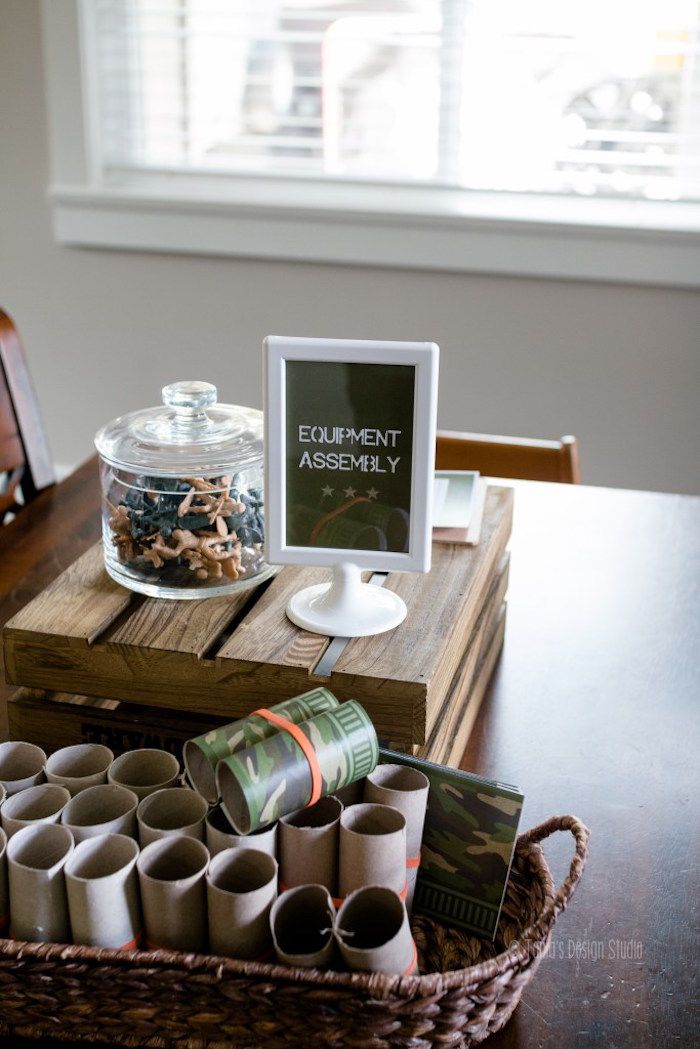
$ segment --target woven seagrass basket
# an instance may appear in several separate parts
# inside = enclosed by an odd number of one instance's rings
[[[224,1049],[305,1049],[310,1046],[362,1049],[427,1049],[434,1046],[468,1049],[505,1025],[546,949],[556,917],[566,907],[584,868],[589,831],[576,817],[564,816],[552,818],[519,837],[496,940],[491,944],[417,915],[412,922],[422,976],[405,977],[317,971],[160,950],[124,952],[104,949],[0,940],[0,1034],[110,1042],[126,1045]],[[557,893],[539,842],[558,830],[569,830],[575,838],[576,850],[568,876]]]

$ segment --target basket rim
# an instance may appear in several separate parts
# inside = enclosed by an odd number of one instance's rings
[[[307,983],[314,986],[363,991],[378,1001],[394,997],[428,997],[457,987],[467,990],[495,977],[524,966],[545,947],[556,916],[566,907],[585,865],[589,832],[583,823],[572,815],[552,818],[520,836],[515,851],[528,859],[535,875],[544,885],[546,902],[541,914],[508,948],[493,957],[466,968],[414,976],[394,976],[386,974],[298,968],[275,963],[250,961],[165,949],[128,951],[80,945],[37,943],[0,938],[0,958],[33,958],[50,961],[107,963],[130,969],[135,966],[165,969],[171,967],[198,973],[210,972],[220,979],[226,976],[242,976],[291,983]],[[537,843],[557,830],[570,830],[576,839],[576,852],[568,876],[557,894],[553,895],[551,874],[544,853]]]

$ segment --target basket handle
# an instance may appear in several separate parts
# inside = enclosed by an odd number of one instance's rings
[[[544,934],[551,926],[557,917],[567,906],[579,881],[586,863],[590,833],[585,824],[575,816],[566,815],[551,818],[538,825],[518,837],[518,845],[527,845],[541,842],[557,831],[570,831],[575,839],[575,853],[567,876],[553,899],[544,909],[535,926]]]

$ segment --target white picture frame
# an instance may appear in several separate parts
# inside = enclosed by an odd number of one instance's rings
[[[266,506],[265,550],[268,563],[332,567],[344,562],[375,571],[428,572],[431,564],[432,505],[437,405],[439,347],[434,343],[268,336],[264,341],[265,496]],[[409,530],[407,552],[289,545],[286,540],[286,427],[286,366],[288,361],[315,361],[357,364],[410,365],[415,368]]]

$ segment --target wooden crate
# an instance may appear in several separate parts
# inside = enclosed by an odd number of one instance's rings
[[[222,723],[227,719],[181,711],[171,711],[108,699],[21,688],[11,698],[8,704],[10,738],[35,743],[50,753],[61,747],[84,742],[104,743],[117,755],[141,747],[156,747],[166,749],[180,758],[184,741]],[[445,701],[446,713],[427,742],[421,748],[393,740],[383,740],[386,744],[402,750],[408,749],[433,762],[458,766],[470,731],[487,687],[503,641],[506,605],[503,598],[507,585],[508,568],[506,555]]]
[[[96,545],[7,623],[3,633],[6,674],[10,682],[28,687],[115,699],[151,707],[160,707],[229,720],[324,683],[342,700],[356,698],[367,708],[380,736],[404,745],[422,745],[434,738],[438,746],[447,705],[454,705],[453,684],[464,663],[485,605],[501,570],[512,523],[513,492],[505,487],[489,487],[480,542],[476,548],[434,544],[432,571],[426,575],[391,573],[384,584],[401,595],[409,607],[406,621],[388,634],[350,640],[328,672],[320,675],[317,669],[332,639],[300,630],[285,617],[286,602],[294,591],[328,577],[322,570],[286,567],[268,584],[232,597],[196,602],[177,602],[145,598],[119,586],[103,570],[101,547]]]

